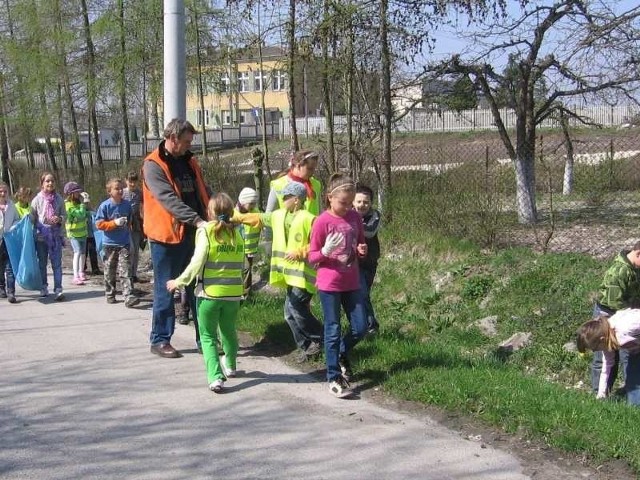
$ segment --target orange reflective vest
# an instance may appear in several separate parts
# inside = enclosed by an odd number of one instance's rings
[[[181,242],[184,236],[184,224],[175,219],[172,214],[165,209],[148,188],[144,178],[142,183],[144,211],[144,232],[149,240],[170,244],[177,244]],[[190,157],[189,163],[196,178],[196,187],[200,199],[206,210],[209,200],[209,198],[199,165],[194,157]],[[145,158],[144,162],[154,162],[161,167],[168,180],[171,184],[177,196],[182,198],[181,193],[175,180],[170,173],[169,166],[160,156],[159,148],[157,148]]]

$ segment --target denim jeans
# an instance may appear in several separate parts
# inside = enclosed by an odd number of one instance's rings
[[[42,288],[48,287],[47,274],[47,263],[50,258],[50,260],[53,273],[54,285],[54,292],[57,293],[62,292],[62,249],[57,249],[53,255],[49,256],[49,247],[45,241],[37,240],[36,243],[36,248],[42,281]]]
[[[364,305],[367,322],[368,330],[377,329],[379,326],[373,307],[371,300],[370,293],[376,271],[375,268],[371,270],[370,269],[360,268],[360,284],[363,295]]]
[[[312,295],[307,290],[296,287],[288,286],[284,306],[284,317],[292,332],[295,343],[300,349],[305,350],[309,347],[312,342],[322,344],[322,331],[323,327],[319,320],[313,314],[310,307]]]
[[[152,311],[152,326],[150,334],[150,345],[157,345],[170,343],[175,327],[175,309],[173,293],[167,290],[166,285],[168,280],[177,278],[182,272],[190,260],[194,250],[195,245],[193,237],[189,237],[179,244],[168,244],[151,241],[149,243],[154,275],[154,292]],[[197,320],[195,299],[193,286],[187,286],[187,297],[194,313],[194,322],[196,330],[196,341],[199,341],[199,334]]]
[[[12,266],[5,243],[3,240],[0,244],[0,290],[6,290],[6,294],[15,295],[15,278]]]
[[[318,291],[318,295],[321,303],[324,317],[324,338],[327,373],[327,380],[332,381],[341,375],[339,364],[339,356],[348,353],[367,332],[367,321],[365,315],[363,296],[361,290],[342,292]],[[345,311],[349,324],[349,328],[345,335],[341,336],[341,325],[340,321],[341,307]]]
[[[140,245],[143,238],[143,233],[140,231],[131,231],[130,236],[130,252],[131,274],[131,278],[137,278],[138,267],[139,263],[140,249]]]

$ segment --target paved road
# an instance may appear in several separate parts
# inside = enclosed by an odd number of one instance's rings
[[[67,302],[55,303],[51,298],[39,300],[34,292],[19,292],[19,304],[11,305],[0,299],[0,479],[81,479],[90,478],[181,479],[220,478],[300,479],[527,479],[517,458],[463,438],[428,419],[390,411],[363,400],[339,400],[329,395],[324,384],[277,361],[243,349],[237,366],[242,376],[227,383],[228,393],[217,395],[208,391],[201,358],[193,349],[193,328],[178,326],[173,345],[187,351],[183,359],[161,359],[148,352],[149,310],[127,309],[121,304],[107,305],[98,286],[67,287]]]

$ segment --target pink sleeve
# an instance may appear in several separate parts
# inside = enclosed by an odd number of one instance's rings
[[[312,264],[320,263],[325,258],[321,251],[321,250],[326,238],[325,223],[321,217],[318,217],[314,222],[312,226],[310,242],[310,249],[308,257],[308,262]]]
[[[598,388],[597,398],[605,398],[607,394],[607,387],[610,375],[613,365],[615,361],[615,352],[611,351],[604,351],[601,371]]]

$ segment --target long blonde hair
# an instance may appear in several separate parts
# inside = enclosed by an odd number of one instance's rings
[[[616,335],[608,320],[609,316],[601,314],[594,319],[586,322],[578,329],[576,342],[578,351],[583,354],[586,350],[599,351],[614,351],[620,348]]]
[[[234,203],[230,196],[222,192],[214,195],[210,200],[208,204],[207,211],[208,219],[215,223],[214,228],[214,234],[217,241],[222,244],[228,244],[235,245],[235,237],[234,224],[231,223],[231,218],[233,217]]]

